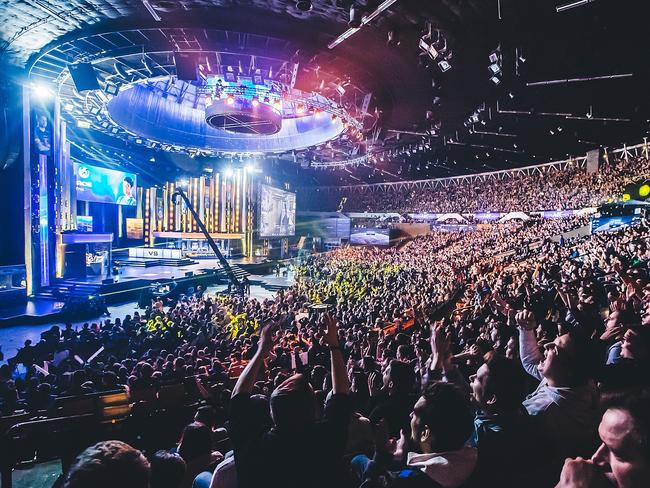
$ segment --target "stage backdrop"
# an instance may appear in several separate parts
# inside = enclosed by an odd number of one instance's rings
[[[109,203],[132,206],[136,206],[136,174],[107,169],[89,165],[76,163],[74,168],[76,179],[76,192],[77,200],[104,203]]]

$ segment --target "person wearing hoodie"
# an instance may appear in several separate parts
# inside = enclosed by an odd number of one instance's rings
[[[596,443],[596,428],[599,416],[599,402],[598,391],[589,376],[589,360],[588,343],[578,330],[557,336],[553,341],[544,345],[544,354],[540,352],[535,334],[537,323],[533,313],[527,310],[516,312],[515,319],[520,331],[519,339],[521,362],[526,372],[540,381],[536,389],[524,399],[523,406],[532,418],[543,441],[551,464],[561,463],[567,457],[585,455],[591,451]]]

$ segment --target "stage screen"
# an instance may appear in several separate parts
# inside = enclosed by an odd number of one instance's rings
[[[136,174],[76,163],[75,168],[76,188],[77,200],[104,203],[108,203],[132,206],[136,205]]]
[[[350,239],[350,244],[361,245],[388,246],[390,242],[390,229],[384,228],[356,227],[351,230]]]
[[[259,231],[262,238],[291,236],[295,235],[296,195],[267,185],[261,185],[260,196]]]
[[[93,233],[93,216],[77,216],[77,231],[82,232]]]

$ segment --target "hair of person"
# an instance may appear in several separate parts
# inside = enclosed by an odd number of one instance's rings
[[[189,424],[184,428],[179,445],[178,452],[186,462],[188,462],[199,457],[210,453],[212,448],[212,442],[210,429],[202,423],[196,421]]]
[[[315,399],[313,390],[306,377],[301,374],[295,374],[285,380],[275,388],[270,399],[270,407],[274,425],[279,428],[284,429],[296,429],[310,424],[314,421],[315,411]]]
[[[473,428],[473,416],[469,399],[464,397],[459,389],[452,384],[438,381],[434,381],[427,386],[423,394],[425,405],[417,409],[416,413],[423,423],[428,426],[432,433],[433,442],[431,447],[436,452],[451,451],[460,449],[470,436]]]
[[[581,385],[586,383],[593,374],[593,367],[595,359],[593,355],[595,353],[590,346],[590,343],[584,331],[578,327],[574,327],[567,333],[571,339],[572,354],[568,355],[568,367],[576,385]]]
[[[393,384],[393,388],[396,393],[403,394],[407,394],[412,392],[416,381],[414,369],[410,364],[397,360],[391,360],[390,365],[390,379]]]
[[[182,457],[178,454],[163,450],[159,450],[150,458],[151,474],[151,488],[178,488],[184,477],[186,470],[186,463]]]
[[[125,176],[123,180],[123,181],[127,182],[130,186],[133,186],[134,184],[134,179],[129,176]]]
[[[524,378],[521,367],[519,362],[505,357],[491,350],[484,356],[489,372],[488,378],[486,382],[486,393],[489,395],[496,395],[497,409],[500,411],[513,411],[520,407],[523,400],[524,394],[523,388],[524,384]]]
[[[634,392],[626,392],[622,394],[612,395],[603,401],[604,410],[621,410],[629,413],[633,420],[634,425],[632,433],[632,436],[639,450],[647,460],[650,460],[650,390],[646,389]]]
[[[84,450],[76,459],[69,471],[63,488],[113,488],[117,486],[124,488],[148,488],[150,479],[150,464],[140,451],[121,441],[112,440],[100,442]]]

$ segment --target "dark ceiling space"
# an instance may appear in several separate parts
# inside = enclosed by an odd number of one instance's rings
[[[296,155],[280,155],[268,163],[278,172],[307,184],[345,184],[439,177],[511,167],[567,158],[601,146],[613,147],[640,142],[650,127],[647,54],[649,43],[643,21],[648,16],[646,2],[619,0],[596,0],[559,12],[556,7],[572,3],[568,0],[544,1],[490,0],[400,0],[355,34],[330,50],[327,45],[347,29],[349,0],[314,0],[311,12],[300,12],[294,0],[229,0],[149,1],[154,11],[162,20],[157,22],[141,0],[64,1],[60,0],[0,1],[0,53],[3,63],[29,68],[44,52],[72,40],[79,49],[68,62],[81,60],[85,35],[134,29],[178,28],[186,31],[183,39],[160,35],[128,40],[130,45],[153,47],[156,43],[180,50],[191,47],[181,42],[194,39],[210,48],[285,57],[301,63],[297,86],[304,90],[318,90],[325,80],[340,83],[349,81],[361,98],[365,92],[373,92],[362,151],[375,155],[364,165],[322,171],[307,167],[311,161],[350,157],[353,145],[345,140]],[[183,171],[197,172],[210,161],[165,155],[156,156]],[[419,47],[419,40],[428,33],[451,68],[446,72]],[[121,142],[93,134],[92,139],[119,152]],[[355,2],[365,12],[371,12],[382,2],[378,0]],[[490,53],[498,55],[499,74],[488,70]],[[132,156],[146,162],[155,155],[139,148]],[[233,32],[231,38],[211,38],[207,30]],[[89,136],[86,132],[77,134],[78,142]],[[388,46],[389,35],[400,44]]]

